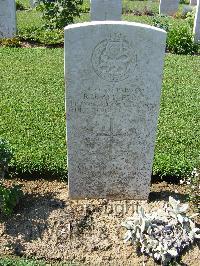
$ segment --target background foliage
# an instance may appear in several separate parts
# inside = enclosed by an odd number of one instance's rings
[[[90,21],[89,11],[90,7],[89,0],[84,0],[82,5],[82,0],[72,0],[68,1],[64,0],[59,0],[57,4],[48,2],[44,0],[44,4],[42,4],[42,12],[35,9],[30,9],[28,2],[28,0],[16,0],[21,2],[26,7],[26,11],[18,11],[17,15],[18,19],[18,35],[22,41],[28,41],[40,43],[44,45],[54,45],[63,44],[64,31],[63,30],[65,25],[72,23]],[[180,53],[184,54],[191,53],[191,50],[195,50],[191,43],[191,33],[184,31],[187,26],[192,31],[192,25],[194,18],[194,13],[182,16],[182,11],[185,5],[181,4],[179,10],[175,17],[164,17],[158,15],[159,9],[159,4],[157,0],[151,1],[123,0],[123,14],[122,19],[124,20],[144,23],[167,29],[170,34],[170,38],[168,38],[168,50],[173,53]],[[189,48],[185,46],[185,38],[190,41]],[[178,38],[175,38],[174,33],[178,33]],[[180,26],[182,30],[178,30]]]
[[[53,1],[45,0],[41,0],[41,2],[38,8],[42,13],[42,17],[44,22],[44,27],[48,29],[62,29],[66,26],[73,23],[75,17],[80,17],[80,10],[81,12],[80,6],[83,2],[83,0],[61,0]]]

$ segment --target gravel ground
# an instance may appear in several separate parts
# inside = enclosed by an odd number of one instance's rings
[[[187,187],[169,184],[165,182],[153,184],[151,188],[151,192],[149,202],[128,200],[124,201],[100,200],[91,200],[71,201],[68,197],[68,191],[66,183],[58,181],[37,180],[31,181],[14,179],[5,181],[8,185],[13,182],[23,185],[23,190],[25,194],[14,214],[9,219],[0,215],[0,255],[16,255],[44,259],[48,261],[62,261],[71,262],[77,265],[143,265],[143,261],[148,265],[155,265],[152,259],[142,256],[138,256],[134,247],[129,244],[124,244],[123,237],[125,230],[121,227],[121,223],[126,217],[131,216],[138,205],[142,205],[146,210],[151,210],[163,207],[170,195],[178,198],[183,201],[187,192]],[[199,266],[200,258],[200,252],[197,244],[183,255],[182,258],[183,265]]]

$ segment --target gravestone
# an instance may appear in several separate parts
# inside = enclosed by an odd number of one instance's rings
[[[37,7],[42,1],[43,0],[29,0],[30,7],[33,8]],[[55,0],[48,0],[47,2],[51,3],[57,1]]]
[[[197,5],[197,0],[190,0],[190,5],[193,6]]]
[[[156,132],[159,109],[164,54],[165,50],[166,32],[160,29],[143,24],[123,22],[107,21],[103,22],[92,22],[72,25],[65,27],[65,69],[66,91],[67,132],[69,188],[69,195],[72,199],[91,198],[137,199],[148,199],[151,176]]]
[[[34,8],[35,6],[35,1],[33,0],[29,0],[29,4],[31,8]]]
[[[122,0],[91,0],[90,3],[90,10],[91,20],[94,21],[104,21],[106,20],[119,21],[121,20],[122,8]]]
[[[196,15],[195,13],[194,27],[193,31],[194,35],[194,40],[196,43],[200,42],[200,0],[197,0]]]
[[[0,39],[3,38],[11,38],[15,36],[16,32],[16,7],[15,0],[0,0]]]
[[[182,11],[182,16],[186,16],[188,13],[193,11],[193,7],[189,5],[184,5]]]
[[[166,15],[173,16],[178,10],[179,4],[179,0],[160,0],[159,13],[161,15]]]
[[[31,8],[35,8],[39,3],[39,1],[35,0],[29,0],[30,6]]]

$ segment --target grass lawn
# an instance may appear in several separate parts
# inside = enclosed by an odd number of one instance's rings
[[[73,266],[74,264],[59,263],[49,263],[44,261],[31,259],[22,258],[14,256],[11,256],[7,258],[6,257],[4,258],[5,257],[0,258],[0,266]]]
[[[43,173],[43,175],[54,174],[61,176],[66,176],[67,170],[66,160],[65,121],[64,90],[63,49],[31,48],[33,49],[0,48],[0,54],[1,58],[0,65],[1,70],[0,77],[2,81],[0,110],[1,114],[0,126],[0,136],[4,137],[10,141],[15,151],[15,159],[12,164],[17,171],[21,172]],[[199,64],[199,56],[180,56],[167,54],[165,62],[163,90],[154,165],[154,175],[180,176],[184,175],[200,164],[199,152],[200,142],[199,134],[200,114],[198,108],[200,87],[200,78],[198,74]],[[29,9],[29,0],[23,0],[27,10],[17,12],[19,36],[35,38],[42,42],[57,43],[63,42],[63,31],[48,31],[41,30],[42,23],[41,12]],[[123,0],[123,10],[143,10],[147,5],[153,12],[158,13],[158,1],[133,1]],[[131,14],[123,14],[123,20],[134,21],[154,25],[154,16],[135,16]],[[189,23],[183,19],[175,19],[171,17],[159,18],[171,26],[178,25],[185,25]],[[89,13],[83,13],[80,18],[76,18],[75,22],[89,21]],[[84,7],[89,7],[89,0],[84,2]]]
[[[200,95],[200,86],[199,88],[200,77],[197,73],[200,65],[200,57],[194,56],[188,56],[172,55],[166,55],[164,74],[161,107],[159,121],[157,141],[154,163],[154,173],[163,175],[183,175],[196,166],[200,166],[200,156],[199,152],[200,148],[200,133],[199,129],[200,125],[200,113],[199,109]]]
[[[2,81],[1,92],[1,100],[0,111],[1,115],[0,126],[0,135],[8,139],[14,148],[16,156],[13,166],[19,171],[28,172],[53,173],[61,176],[65,175],[67,170],[66,159],[65,124],[64,87],[63,60],[63,49],[53,49],[37,48],[33,49],[9,48],[0,48],[0,54],[1,58],[0,65],[1,70],[0,77]],[[162,100],[154,165],[154,175],[183,175],[199,164],[200,132],[200,114],[199,110],[200,90],[199,86],[200,82],[200,76],[197,74],[199,69],[199,57],[193,56],[167,55],[165,63]]]
[[[35,9],[33,10],[28,9],[30,10],[21,11],[17,11],[17,18],[18,30],[19,32],[28,27],[41,27],[42,25],[42,18],[41,13],[36,11]]]
[[[47,265],[46,263],[41,261],[31,260],[16,258],[0,258],[0,266],[14,266],[12,265],[19,266],[43,266]]]
[[[0,65],[1,70],[0,78],[2,82],[1,91],[1,100],[0,111],[1,115],[0,126],[0,135],[5,137],[11,141],[16,153],[16,166],[24,171],[30,170],[43,171],[66,172],[66,157],[65,134],[64,92],[63,67],[63,49],[57,49],[10,49],[2,48],[0,51],[1,60]]]

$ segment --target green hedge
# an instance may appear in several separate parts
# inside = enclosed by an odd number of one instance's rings
[[[1,116],[0,125],[0,135],[10,141],[15,151],[16,158],[13,164],[17,171],[30,172],[49,173],[64,176],[67,171],[66,157],[65,124],[64,90],[63,59],[63,49],[50,49],[38,48],[34,49],[6,48],[0,48],[0,69],[1,91],[0,112]],[[199,163],[200,137],[200,112],[199,107],[200,83],[199,68],[200,66],[199,57],[195,56],[188,56],[166,55],[161,107],[156,148],[155,152],[154,171],[154,175],[180,176],[184,175]]]

